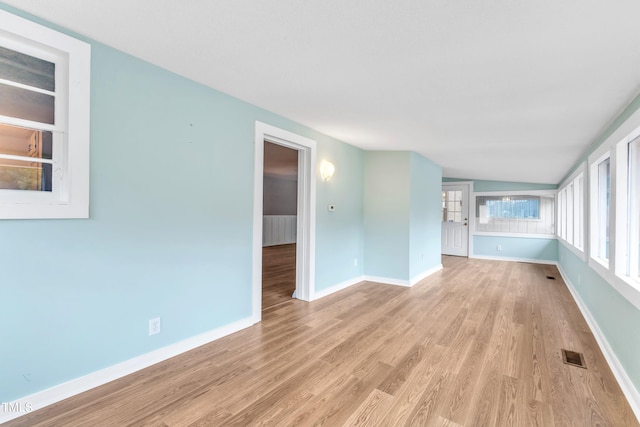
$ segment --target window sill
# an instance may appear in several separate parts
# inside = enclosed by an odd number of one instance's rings
[[[558,241],[567,249],[579,258],[581,261],[586,262],[586,255],[584,251],[576,247],[560,237],[557,237]]]
[[[524,238],[547,239],[555,239],[558,237],[553,234],[541,234],[521,233],[499,232],[474,231],[470,234],[473,236],[475,235],[480,236],[492,236],[505,237]]]
[[[640,310],[640,284],[636,284],[630,279],[625,277],[621,277],[616,275],[612,281],[610,279],[609,283],[612,283],[613,287],[626,299],[638,309]]]

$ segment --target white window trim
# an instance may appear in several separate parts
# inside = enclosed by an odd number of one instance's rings
[[[640,109],[635,112],[615,131],[589,156],[588,161],[589,166],[588,183],[590,199],[589,204],[589,266],[638,309],[640,309],[640,289],[622,277],[617,275],[614,268],[605,268],[591,257],[592,247],[591,243],[594,223],[593,215],[591,215],[593,202],[592,185],[593,178],[591,165],[598,161],[608,151],[611,155],[611,174],[610,213],[609,217],[610,227],[609,266],[617,266],[616,255],[619,246],[616,225],[618,214],[618,193],[619,186],[617,181],[618,171],[617,147],[619,143],[634,135],[640,126]]]
[[[610,189],[609,212],[609,237],[610,243],[613,236],[612,222],[613,217],[612,212],[613,198],[615,190],[613,179],[614,163],[615,165],[613,154],[609,144],[603,144],[588,158],[590,179],[589,192],[590,200],[589,204],[590,220],[589,247],[589,265],[601,275],[605,278],[609,277],[610,266],[613,265],[614,259],[610,244],[609,253],[609,259],[606,261],[598,257],[597,250],[597,239],[599,238],[598,215],[595,213],[599,210],[598,201],[598,165],[608,158],[610,159]]]
[[[557,205],[558,218],[556,218],[557,234],[558,241],[575,255],[579,257],[583,262],[587,262],[586,255],[586,247],[587,233],[586,222],[587,214],[586,210],[587,190],[587,162],[583,162],[572,174],[561,183],[558,190]],[[582,196],[583,206],[581,226],[582,230],[582,247],[575,246],[573,243],[570,243],[562,237],[559,226],[561,219],[560,217],[562,213],[560,210],[559,197],[560,193],[571,183],[573,183],[582,173],[582,186],[581,190]],[[576,200],[579,196],[575,190],[575,184],[574,187],[574,221],[573,219],[574,233],[573,237],[575,244],[576,231],[575,216],[580,214],[575,212],[575,204]]]
[[[628,224],[628,203],[627,199],[628,189],[627,175],[628,155],[628,144],[640,135],[640,126],[615,145],[615,149],[616,165],[615,171],[616,177],[616,192],[617,196],[615,200],[615,222],[617,227],[620,223],[624,225],[624,229],[618,231],[612,246],[616,254],[613,272],[617,281],[622,281],[621,285],[626,285],[640,291],[640,285],[627,276],[621,273],[626,267],[626,252],[629,235],[625,225]]]
[[[27,194],[16,200],[16,191],[0,190],[0,219],[69,218],[89,218],[90,108],[90,64],[91,46],[86,43],[28,20],[0,10],[0,38],[11,44],[27,44],[37,51],[37,43],[70,56],[67,68],[68,77],[59,89],[61,93],[67,92],[66,108],[60,109],[56,100],[56,124],[59,120],[66,121],[66,141],[62,144],[63,150],[59,167],[63,168],[64,182],[57,197],[53,199],[39,195]],[[2,116],[2,122],[7,123],[33,127],[28,121],[22,121]],[[38,52],[37,57],[48,58],[46,53]]]
[[[558,237],[554,234],[537,234],[523,233],[501,232],[476,231],[475,222],[476,196],[493,196],[500,195],[511,196],[522,195],[545,196],[555,196],[556,190],[550,189],[552,190],[520,190],[496,191],[474,192],[471,193],[470,202],[470,210],[469,223],[471,232],[471,236],[492,236],[505,237],[528,238],[551,239],[555,239]],[[557,230],[557,220],[555,225]],[[557,203],[556,199],[553,203]],[[540,221],[539,219],[534,221]]]

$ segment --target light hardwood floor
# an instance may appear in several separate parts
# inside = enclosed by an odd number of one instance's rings
[[[444,269],[410,288],[364,282],[312,303],[292,300],[265,310],[262,323],[7,424],[11,426],[233,426],[266,425],[301,426],[311,425],[432,426],[635,426],[639,425],[555,267],[528,264],[443,257]],[[587,370],[562,364],[561,348],[585,353]]]
[[[283,245],[271,246],[263,248],[262,297],[262,308],[264,309],[290,300],[296,287],[296,244],[287,244]]]

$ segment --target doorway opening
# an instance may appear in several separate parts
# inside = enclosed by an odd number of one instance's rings
[[[294,298],[309,301],[313,299],[314,292],[315,266],[315,223],[316,201],[316,145],[315,141],[270,125],[256,121],[255,128],[254,198],[252,288],[252,320],[255,324],[260,321],[262,316],[263,270],[263,239],[264,166],[265,142],[295,150],[297,154],[297,182],[295,238],[295,247],[289,247],[295,251],[295,287]]]
[[[296,288],[296,255],[297,221],[298,167],[298,150],[264,140],[263,180],[263,229],[262,268],[262,309],[278,305],[290,300],[294,295]]]

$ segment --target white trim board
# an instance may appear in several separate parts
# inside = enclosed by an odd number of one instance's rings
[[[593,334],[607,362],[638,420],[640,423],[640,393],[635,387],[607,340],[606,337],[599,327],[597,322],[591,313],[559,263],[557,267],[573,298],[581,312]]]
[[[274,126],[255,120],[254,141],[254,197],[253,220],[252,277],[252,315],[255,322],[260,322],[262,313],[262,256],[263,222],[263,201],[264,145],[265,141],[298,150],[298,187],[296,249],[296,285],[295,298],[307,301],[311,300],[315,287],[316,190],[317,171],[316,160],[316,141]]]
[[[438,271],[442,270],[443,268],[442,264],[440,264],[430,269],[415,277],[410,281],[397,279],[373,276],[368,276],[364,275],[355,277],[315,293],[312,300],[317,300],[349,287],[365,281],[385,284],[406,287],[411,287]]]
[[[435,273],[443,269],[443,266],[444,265],[440,264],[428,270],[427,270],[411,279],[410,284],[410,286],[414,286],[414,285]]]
[[[16,400],[0,407],[0,424],[27,414],[81,393],[138,371],[186,352],[251,326],[255,323],[252,318],[246,318],[161,348],[74,379]],[[29,408],[29,412],[4,412],[4,407]]]
[[[550,265],[558,265],[558,261],[548,260],[544,260],[524,258],[506,257],[491,256],[479,255],[468,256],[471,259],[478,259],[487,260],[502,261],[521,262],[537,264]]]
[[[312,296],[312,300],[317,300],[357,284],[365,281],[364,276],[358,276],[351,279],[342,282],[314,293]]]

